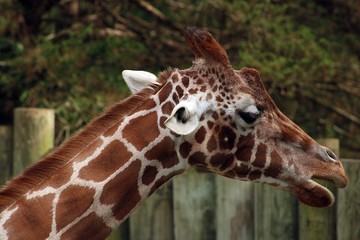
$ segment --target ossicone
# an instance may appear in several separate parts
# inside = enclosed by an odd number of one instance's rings
[[[184,35],[187,43],[197,59],[201,58],[205,60],[207,64],[218,64],[223,66],[227,68],[232,66],[231,65],[226,52],[223,48],[212,36],[209,32],[199,29],[195,27],[189,27],[184,31]]]

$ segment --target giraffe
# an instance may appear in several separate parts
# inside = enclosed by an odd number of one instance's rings
[[[233,69],[225,51],[209,32],[190,26],[184,33],[187,44],[195,56],[192,67],[184,70],[173,68],[162,72],[158,77],[149,72],[125,70],[123,76],[132,93],[130,97],[112,106],[100,116],[91,121],[86,128],[19,176],[9,182],[0,192],[0,239],[104,239],[131,214],[133,210],[163,184],[173,177],[184,172],[191,167],[201,168],[234,179],[265,183],[293,193],[302,203],[316,207],[327,207],[334,203],[334,197],[330,191],[312,179],[317,178],[328,180],[340,188],[347,186],[348,180],[341,163],[332,151],[320,145],[281,112],[268,94],[257,70],[249,68]]]

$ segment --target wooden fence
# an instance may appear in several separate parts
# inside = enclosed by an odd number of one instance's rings
[[[194,170],[177,177],[158,190],[137,209],[108,239],[135,240],[230,240],[235,239],[248,240],[290,240],[294,239],[305,240],[355,240],[360,238],[360,161],[356,160],[342,159],[351,184],[345,189],[332,189],[336,196],[336,204],[330,208],[318,209],[299,204],[295,197],[288,193],[266,185],[231,180],[211,173],[199,173]],[[0,126],[0,185],[12,175],[19,173],[23,168],[39,159],[53,147],[54,131],[54,111],[43,109],[16,109],[14,116],[14,127]],[[338,151],[338,142],[330,139],[331,147],[334,151]]]

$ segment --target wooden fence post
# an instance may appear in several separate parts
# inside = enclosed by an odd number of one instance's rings
[[[215,180],[215,174],[207,173],[198,173],[194,170],[191,171],[179,176],[176,176],[173,180],[173,187],[174,215],[175,237],[176,240],[212,240],[216,238],[216,228],[215,209],[216,203]]]
[[[307,206],[300,204],[299,207],[299,219],[300,217],[299,226],[299,240],[336,240],[336,204],[328,208],[324,208],[320,209]],[[338,157],[340,152],[339,147],[339,139],[329,139],[316,139],[319,143],[331,149]],[[336,188],[325,183],[328,188],[336,195]]]
[[[254,197],[255,205],[255,240],[267,240],[290,239],[297,239],[298,233],[297,228],[298,230],[297,211],[298,203],[296,197],[290,193],[265,184],[255,184],[255,199]]]
[[[216,212],[216,223],[217,240],[241,240],[243,239],[250,240],[254,239],[254,183],[239,181],[227,178],[216,174],[216,193],[217,197]]]
[[[172,182],[168,182],[163,186],[155,191],[152,196],[145,200],[145,201],[130,217],[130,239],[153,240],[174,240],[174,232],[172,200]]]
[[[10,177],[12,172],[12,155],[13,147],[12,149],[13,141],[12,127],[8,126],[0,126],[0,186],[4,184]]]
[[[347,159],[343,161],[343,165],[346,173],[350,180],[349,184],[345,189],[341,189],[338,191],[337,206],[337,240],[359,239],[360,235],[360,226],[359,222],[360,210],[360,160],[353,160]]]
[[[13,155],[14,161],[13,174],[17,175],[25,168],[37,161],[52,149],[54,145],[54,110],[50,109],[24,108],[16,108],[14,115],[14,148]]]

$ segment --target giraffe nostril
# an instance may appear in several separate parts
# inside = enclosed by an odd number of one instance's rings
[[[332,162],[337,162],[337,157],[334,152],[329,149],[325,147],[324,148],[326,156],[327,159]]]

